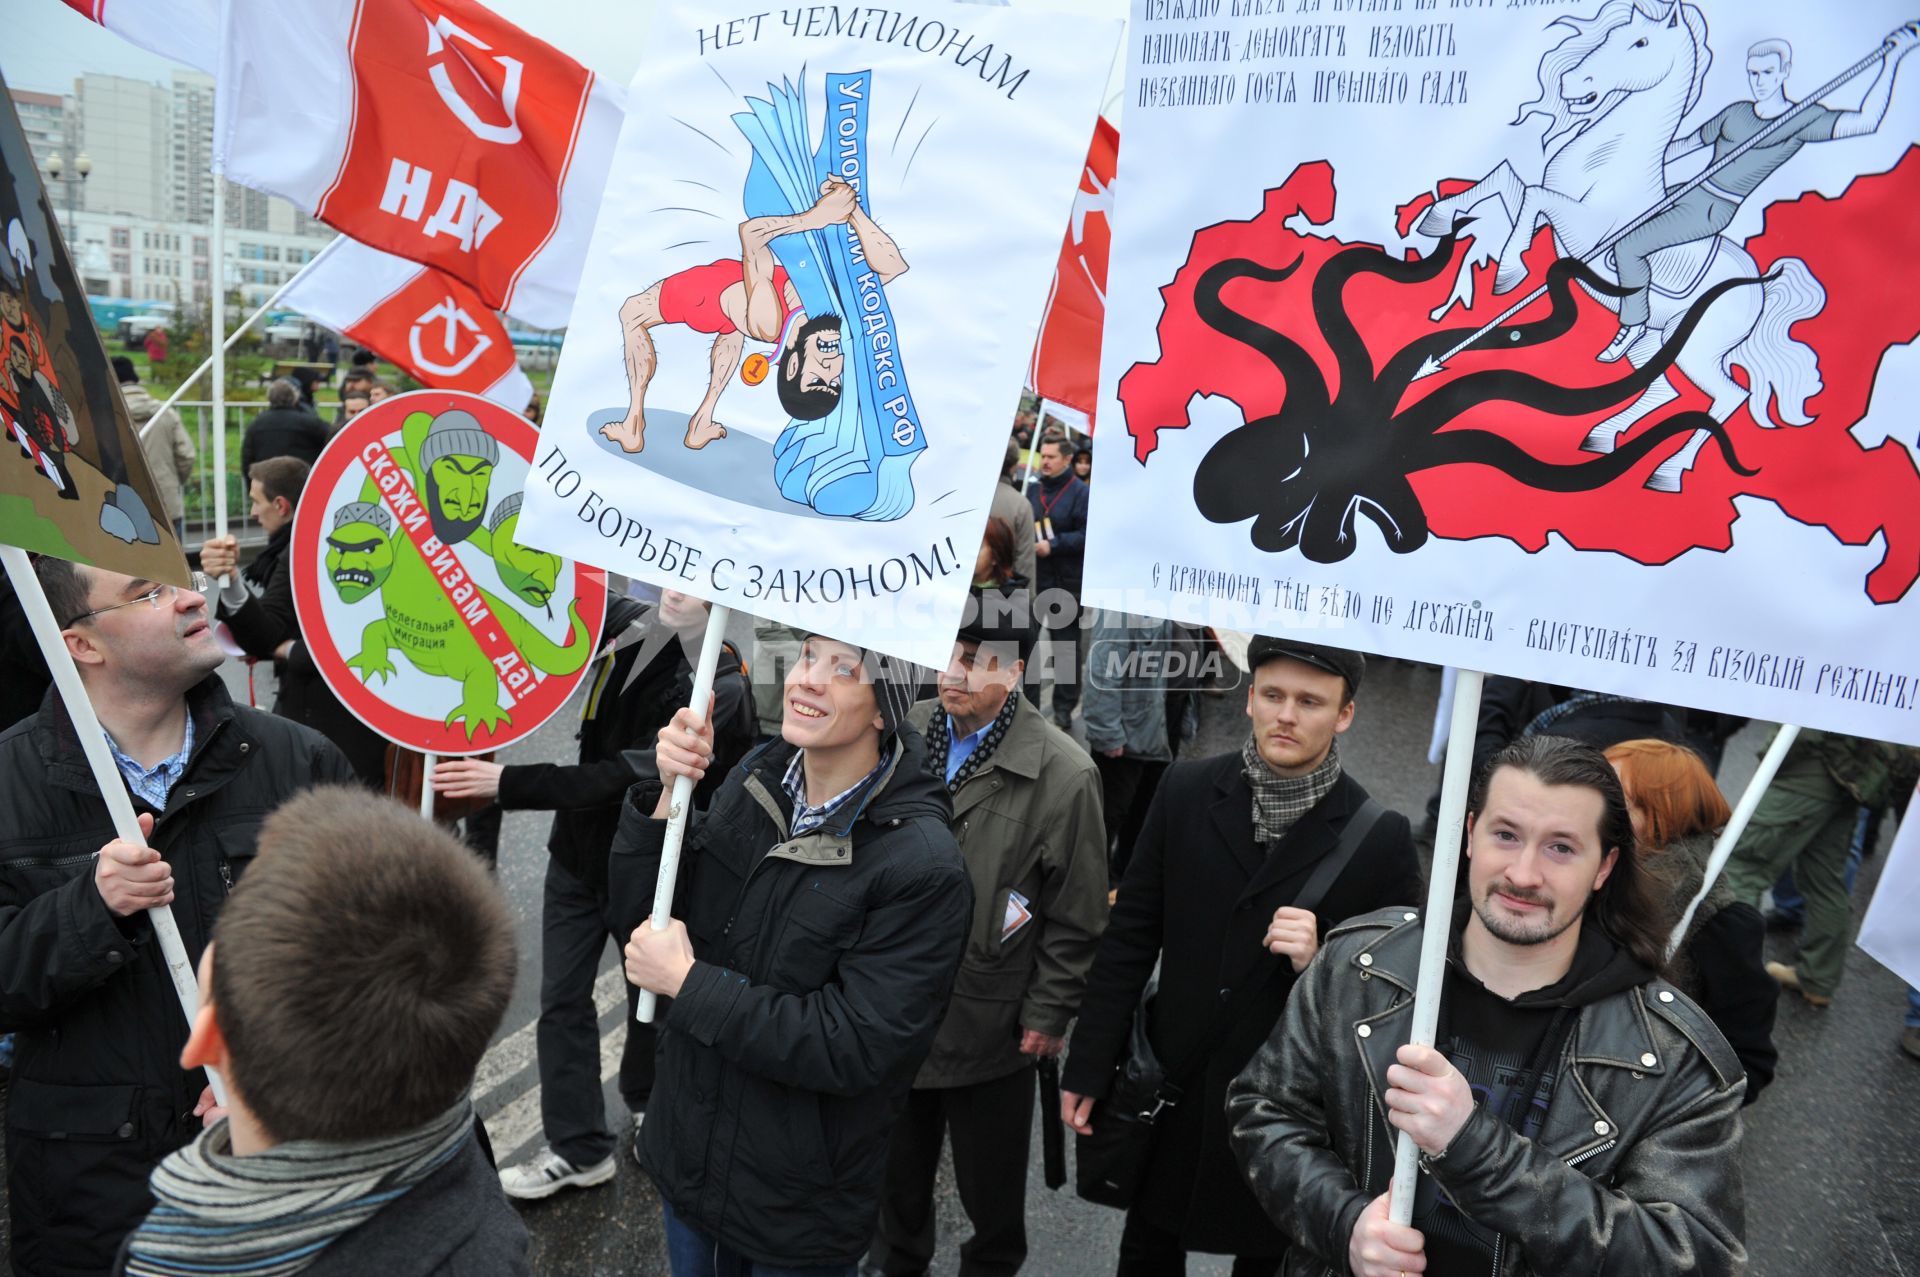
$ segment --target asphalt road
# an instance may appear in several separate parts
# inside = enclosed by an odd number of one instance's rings
[[[1856,949],[1840,996],[1826,1012],[1783,998],[1775,1033],[1781,1056],[1778,1078],[1748,1114],[1739,1158],[1747,1193],[1747,1234],[1754,1277],[1920,1273],[1920,1065],[1898,1051],[1904,986]],[[477,1080],[476,1101],[504,1165],[539,1148],[537,1083],[532,1045],[539,975],[538,917],[548,818],[544,813],[507,813],[501,835],[500,880],[517,918],[522,963],[514,1000]],[[657,1195],[623,1148],[618,1177],[606,1185],[524,1205],[535,1273],[553,1276],[666,1273]],[[1418,818],[1439,774],[1424,760],[1438,686],[1437,670],[1395,662],[1376,662],[1368,677],[1353,730],[1342,740],[1346,766],[1383,801]],[[1029,1186],[1030,1273],[1038,1277],[1092,1277],[1113,1272],[1121,1216],[1042,1186],[1036,1132]],[[625,1014],[614,950],[609,943],[600,987],[606,1100],[611,1119],[624,1126],[625,1111],[612,1084]],[[1245,722],[1238,697],[1206,699],[1199,752],[1238,748]],[[953,1274],[966,1224],[945,1169],[938,1188],[941,1246],[934,1272]],[[563,759],[571,756],[574,707],[568,708],[504,759]],[[1754,725],[1730,744],[1720,780],[1735,797],[1751,774],[1768,730]],[[1855,903],[1863,910],[1879,874],[1878,856],[1863,871]],[[1226,1260],[1196,1258],[1191,1273],[1226,1274]],[[1769,941],[1785,955],[1791,941],[1775,936]],[[232,680],[237,696],[246,696],[244,676]]]

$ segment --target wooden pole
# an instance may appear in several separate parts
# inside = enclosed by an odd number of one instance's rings
[[[692,804],[694,783],[690,777],[677,776],[672,787],[668,819],[651,915],[651,925],[657,932],[668,928],[679,869],[682,844]],[[726,606],[710,605],[706,628],[696,665],[690,705],[695,715],[703,718],[708,713],[718,660],[731,610]],[[652,1023],[656,1010],[657,996],[650,990],[641,990],[635,1019],[642,1023]]]

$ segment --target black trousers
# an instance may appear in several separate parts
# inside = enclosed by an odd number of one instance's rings
[[[578,1167],[601,1161],[615,1149],[616,1136],[607,1123],[600,1070],[601,1031],[593,991],[605,946],[611,937],[618,952],[626,939],[613,934],[606,893],[595,891],[550,857],[544,887],[542,921],[542,973],[536,1041],[543,1127],[549,1147]],[[620,1091],[630,1111],[644,1111],[654,1083],[654,1028],[634,1022],[639,990],[626,984],[625,1040],[619,1076]]]
[[[1104,815],[1109,842],[1110,885],[1117,886],[1123,877],[1135,844],[1143,828],[1145,816],[1168,764],[1164,761],[1126,756],[1113,757],[1097,752],[1094,759],[1102,781]]]
[[[1147,1220],[1135,1209],[1126,1214],[1115,1277],[1183,1277],[1186,1272],[1186,1254],[1178,1235]],[[1237,1256],[1231,1270],[1232,1277],[1276,1277],[1285,1258],[1284,1254],[1276,1256]]]
[[[912,1090],[891,1137],[876,1240],[868,1259],[889,1277],[910,1277],[927,1272],[937,1244],[933,1192],[943,1138],[950,1133],[957,1191],[974,1233],[960,1248],[959,1277],[1009,1277],[1019,1270],[1027,1254],[1024,1209],[1036,1080],[1031,1064],[1006,1077],[970,1086]]]

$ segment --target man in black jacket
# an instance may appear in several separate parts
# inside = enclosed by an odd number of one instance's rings
[[[1265,1041],[1324,932],[1347,917],[1424,898],[1408,821],[1396,812],[1381,812],[1317,899],[1300,898],[1369,798],[1365,789],[1342,770],[1335,739],[1350,727],[1366,661],[1359,653],[1260,635],[1248,645],[1250,739],[1239,752],[1174,765],[1166,772],[1133,852],[1093,968],[1062,1082],[1062,1119],[1083,1135],[1099,1125],[1140,997],[1157,959],[1161,973],[1147,1028],[1156,1054],[1184,1094],[1154,1123],[1151,1159],[1125,1222],[1118,1271],[1121,1277],[1183,1273],[1186,1251],[1234,1254],[1234,1277],[1267,1277],[1277,1271],[1289,1244],[1255,1200],[1232,1157],[1223,1111],[1227,1083]]]
[[[152,1206],[146,1177],[162,1157],[195,1136],[209,1098],[202,1073],[177,1063],[188,1030],[145,909],[169,902],[190,957],[197,958],[228,891],[255,853],[255,834],[267,813],[304,787],[351,777],[344,757],[321,737],[283,720],[232,704],[215,671],[223,660],[200,592],[44,558],[36,569],[131,794],[148,847],[118,840],[57,689],[36,713],[0,738],[0,1031],[18,1031],[9,1117],[8,1160],[14,1271],[36,1277],[91,1277],[109,1268],[121,1238]]]
[[[1297,990],[1278,1030],[1227,1094],[1234,1147],[1258,1198],[1298,1245],[1288,1256],[1288,1277],[1317,1277],[1330,1267],[1357,1277],[1672,1274],[1725,1277],[1746,1271],[1738,1150],[1744,1077],[1737,1058],[1703,1012],[1654,972],[1663,964],[1670,910],[1650,892],[1620,781],[1600,751],[1568,738],[1532,735],[1500,751],[1476,780],[1467,818],[1467,900],[1456,910],[1443,980],[1436,1047],[1408,1042],[1423,930],[1418,911],[1384,911],[1336,932]],[[1398,1133],[1410,1135],[1421,1156],[1411,1227],[1390,1220],[1388,1191]]]
[[[330,435],[325,423],[313,411],[302,404],[299,387],[289,379],[278,379],[271,383],[268,393],[268,407],[248,424],[242,438],[240,463],[242,474],[251,474],[255,462],[278,456],[296,457],[311,466],[328,442]]]
[[[168,1156],[152,1176],[158,1205],[124,1245],[116,1272],[136,1277],[200,1273],[255,1277],[297,1272],[307,1277],[523,1276],[528,1273],[526,1230],[500,1192],[468,1098],[475,1069],[508,1006],[516,964],[511,917],[486,871],[458,841],[399,805],[341,787],[304,794],[277,811],[261,830],[259,862],[235,891],[199,964],[203,995],[182,1062],[216,1069],[228,1082],[228,1110],[189,1146]]]
[[[1080,694],[1081,645],[1078,638],[1082,627],[1081,598],[1089,487],[1072,472],[1073,448],[1063,435],[1049,434],[1039,448],[1040,481],[1029,486],[1027,494],[1035,522],[1036,606],[1047,630],[1054,672],[1052,712],[1057,725],[1067,728]],[[1026,684],[1028,697],[1038,705],[1038,681],[1030,678]]]
[[[201,563],[208,576],[227,581],[217,600],[217,616],[227,623],[235,642],[253,659],[272,661],[278,687],[273,712],[320,732],[343,751],[361,782],[376,791],[385,788],[386,741],[362,722],[333,694],[313,661],[300,630],[293,594],[290,542],[294,514],[311,467],[296,457],[284,456],[258,461],[249,472],[250,514],[268,535],[267,543],[251,562],[236,572],[238,541],[233,535],[210,538],[202,545]],[[335,521],[388,519],[384,509],[356,504],[335,512]]]
[[[890,1129],[941,1022],[964,950],[972,905],[969,877],[949,826],[953,811],[945,786],[928,771],[925,740],[902,720],[918,685],[912,669],[847,644],[812,634],[789,675],[783,739],[759,747],[726,777],[708,812],[690,816],[671,922],[658,932],[648,924],[674,777],[704,778],[712,756],[711,733],[683,709],[658,737],[658,780],[630,790],[609,868],[616,915],[634,929],[625,954],[628,980],[663,997],[655,1099],[641,1133],[640,1160],[663,1197],[669,1258],[675,1277],[750,1270],[749,1263],[825,1277],[850,1277],[874,1230]]]
[[[623,596],[610,599],[605,650],[592,673],[583,710],[578,764],[502,764],[478,759],[443,759],[434,770],[435,791],[454,799],[494,799],[502,809],[554,809],[542,906],[541,998],[536,1043],[545,1147],[529,1161],[499,1173],[504,1191],[516,1199],[543,1199],[563,1189],[606,1183],[615,1175],[615,1137],[607,1124],[600,1069],[600,1028],[593,986],[607,941],[625,942],[608,910],[607,864],[624,794],[636,781],[654,774],[650,752],[655,736],[679,708],[687,707],[709,607],[703,600],[664,590],[655,610]],[[696,790],[695,805],[703,809],[725,776],[753,744],[755,726],[745,667],[731,646],[723,648],[713,688],[715,763]],[[633,1021],[639,991],[630,987],[619,1081],[637,1135],[653,1087],[655,1039],[653,1028]]]

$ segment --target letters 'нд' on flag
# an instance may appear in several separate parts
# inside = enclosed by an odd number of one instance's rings
[[[1113,185],[1119,142],[1118,130],[1103,117],[1098,121],[1081,177],[1029,373],[1029,384],[1042,399],[1080,411],[1091,427],[1096,409],[1113,201]]]
[[[565,324],[623,111],[621,90],[472,0],[230,0],[221,52],[215,147],[230,179],[286,198],[358,241],[465,279],[488,305],[539,328]]]
[[[428,387],[475,392],[519,413],[532,399],[533,385],[519,367],[505,326],[469,285],[440,271],[340,237],[309,265],[283,297],[282,304],[353,339],[401,368]]]
[[[64,0],[70,8],[134,44],[177,62],[212,74],[217,50],[218,0]]]
[[[84,294],[10,98],[0,110],[0,543],[157,581],[183,584],[189,579],[185,559],[150,475]]]

